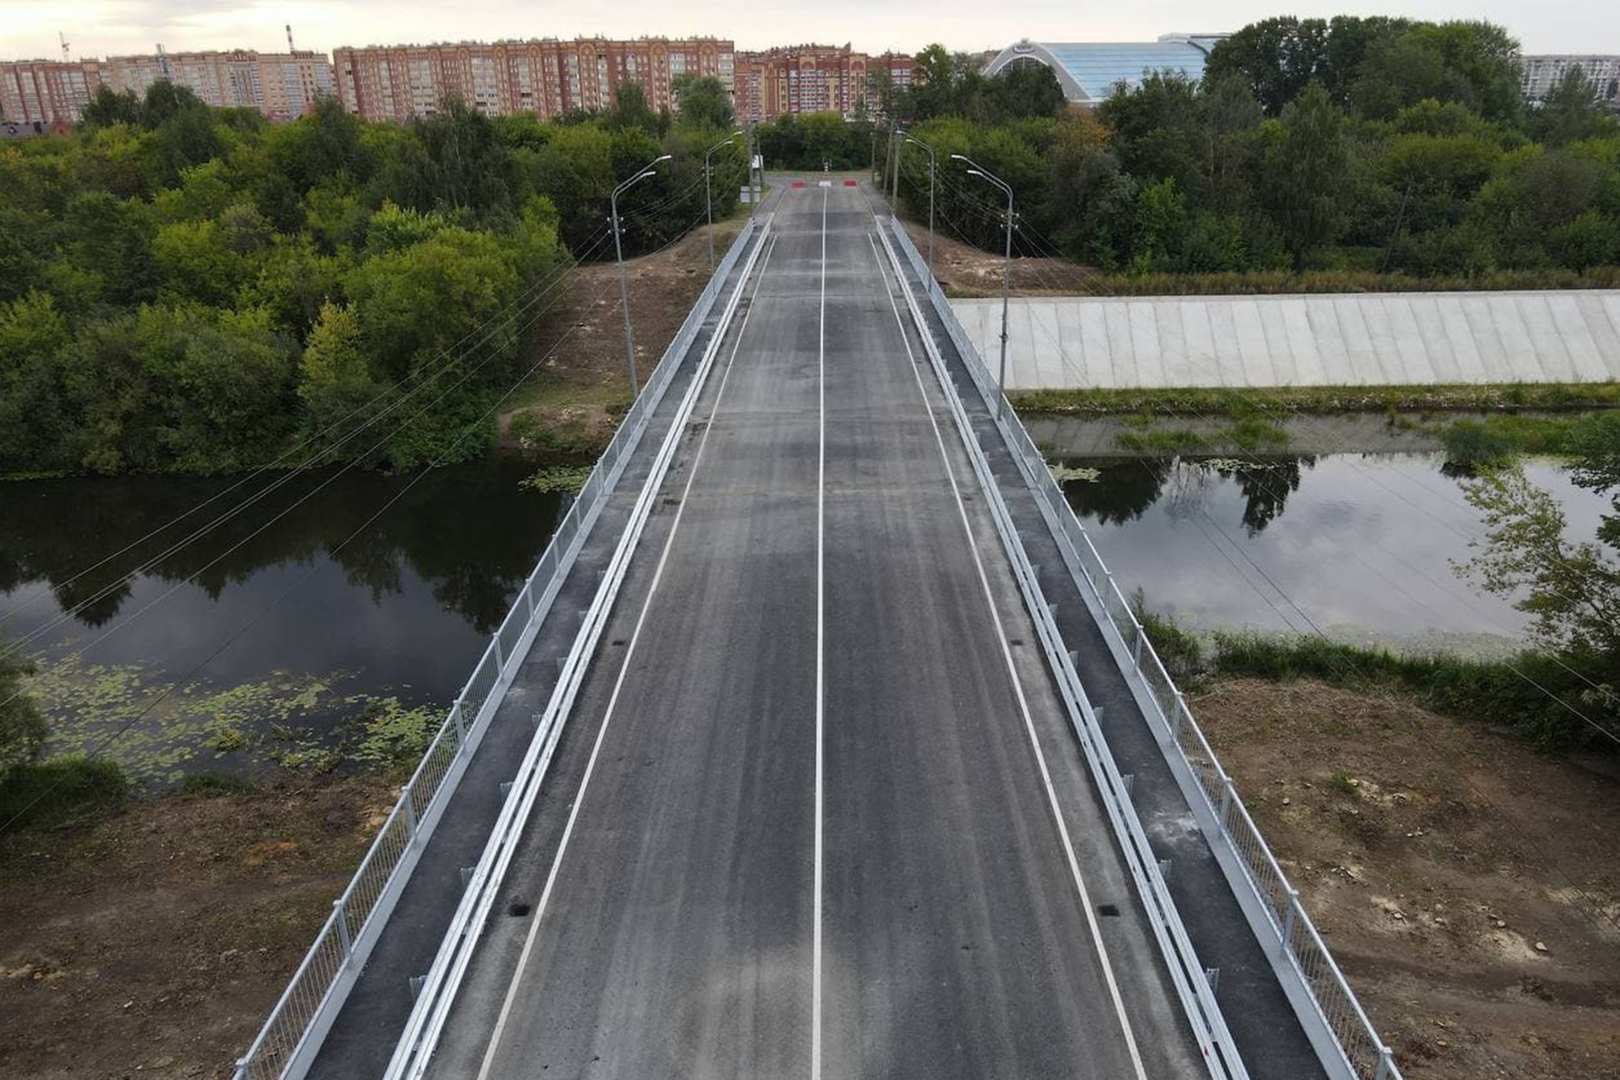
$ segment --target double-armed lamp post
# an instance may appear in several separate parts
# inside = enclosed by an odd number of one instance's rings
[[[633,399],[639,392],[639,382],[637,373],[633,332],[629,305],[626,273],[622,257],[621,226],[617,206],[617,198],[635,184],[656,174],[656,165],[670,159],[672,155],[664,154],[654,159],[614,189],[610,197],[611,218],[614,235],[616,260],[618,265],[626,338],[628,372]]]
[[[704,160],[704,171],[706,206],[708,229],[708,255],[712,274],[715,268],[715,257],[713,233],[711,178],[711,161],[713,153],[745,134],[740,128],[707,150]],[[750,161],[750,182],[752,178],[752,170]]]
[[[1007,197],[1006,224],[1006,242],[1003,279],[1003,308],[1000,341],[1000,363],[999,384],[1000,396],[997,413],[999,420],[1004,411],[1006,400],[1006,371],[1008,332],[1008,303],[1010,283],[1010,263],[1013,220],[1013,190],[1007,183],[986,170],[964,155],[952,153],[950,158],[967,164],[966,175],[979,177],[1000,190]]]

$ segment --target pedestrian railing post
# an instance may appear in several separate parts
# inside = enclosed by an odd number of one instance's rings
[[[1292,950],[1291,942],[1296,920],[1296,916],[1299,906],[1299,892],[1291,886],[1286,886],[1286,905],[1281,936],[1282,953],[1286,957]]]
[[[1379,1045],[1379,1061],[1374,1080],[1387,1080],[1394,1075],[1394,1065],[1392,1051],[1388,1046]]]
[[[401,788],[401,805],[407,826],[408,842],[412,844],[416,842],[418,830],[418,823],[410,785]]]
[[[451,716],[457,735],[458,747],[466,744],[466,731],[463,713],[463,700],[459,695],[452,705]]]
[[[333,901],[334,915],[334,920],[345,961],[352,954],[352,942],[347,921],[345,901],[341,897]]]
[[[497,677],[504,669],[504,662],[500,640],[498,631],[492,636],[493,650],[497,663]]]
[[[1235,797],[1234,782],[1231,777],[1223,773],[1221,778],[1222,784],[1222,791],[1219,812],[1219,821],[1222,832],[1226,832],[1228,828],[1227,824],[1230,818],[1230,813]]]

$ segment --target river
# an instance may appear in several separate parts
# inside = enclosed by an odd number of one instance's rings
[[[272,477],[230,491],[236,479],[156,477],[22,481],[0,485],[0,627],[37,660],[36,692],[51,717],[57,751],[110,749],[141,777],[164,782],[197,769],[251,770],[269,760],[306,761],[357,715],[389,704],[435,718],[464,680],[547,541],[566,501],[519,487],[533,466],[519,460],[493,458],[411,479],[362,472],[305,474],[196,542],[164,555],[165,548]],[[1308,418],[1291,425],[1289,454],[1157,457],[1119,451],[1120,421],[1032,419],[1031,428],[1053,459],[1078,472],[1064,490],[1125,590],[1142,589],[1149,606],[1198,629],[1320,630],[1342,639],[1499,655],[1524,644],[1528,619],[1506,600],[1484,593],[1454,573],[1482,526],[1431,437],[1390,426],[1380,418]],[[1530,461],[1526,473],[1561,500],[1574,537],[1589,539],[1608,500],[1573,486],[1556,462]],[[215,501],[143,543],[148,534],[211,498]]]
[[[378,698],[437,710],[456,693],[546,544],[565,504],[562,496],[527,491],[518,484],[534,467],[517,459],[494,459],[414,477],[355,472],[302,474],[196,542],[164,555],[174,542],[280,476],[261,477],[232,492],[237,478],[127,477],[23,481],[0,484],[0,628],[33,655],[42,675],[37,686],[53,722],[57,750],[93,750],[109,736],[141,775],[163,778],[211,763],[234,767],[229,755],[205,753],[210,746],[235,744],[238,729],[261,734],[279,723],[283,743],[298,749]],[[209,499],[217,500],[143,543],[148,534]],[[132,545],[126,554],[99,567],[97,562]]]

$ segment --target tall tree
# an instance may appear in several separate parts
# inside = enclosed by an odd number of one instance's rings
[[[1297,267],[1302,269],[1313,254],[1336,238],[1344,216],[1339,196],[1346,179],[1348,155],[1343,116],[1320,84],[1313,83],[1284,109],[1278,128],[1270,143],[1265,168],[1266,189],[1271,210]]]
[[[719,79],[712,76],[700,77],[684,73],[672,78],[672,91],[677,102],[680,119],[684,124],[717,130],[728,129],[734,122],[734,114],[729,94]]]

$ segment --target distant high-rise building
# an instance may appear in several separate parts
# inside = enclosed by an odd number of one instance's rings
[[[97,61],[33,61],[0,62],[0,119],[14,124],[35,125],[71,125],[77,121],[102,80]]]
[[[717,78],[729,92],[733,86],[734,43],[716,38],[618,40],[583,38],[570,41],[551,39],[335,49],[333,56],[339,97],[350,112],[368,120],[403,120],[435,113],[452,95],[491,117],[530,111],[545,119],[573,109],[596,111],[612,107],[619,84],[630,82],[640,84],[652,109],[675,108],[672,84],[679,75]]]
[[[786,114],[837,112],[847,117],[855,114],[866,99],[868,74],[873,70],[886,69],[899,85],[910,85],[914,60],[907,54],[886,53],[876,57],[852,50],[848,44],[841,47],[809,44],[738,53],[734,102],[739,119],[747,123],[771,120]]]
[[[288,119],[307,113],[321,96],[334,96],[331,62],[325,55],[311,51],[283,53],[259,53],[250,49],[225,51],[183,52],[111,57],[101,63],[101,79],[117,92],[130,91],[142,96],[151,84],[162,79],[187,87],[209,106],[255,108],[270,119]]]
[[[1579,66],[1585,76],[1596,84],[1599,99],[1614,107],[1620,107],[1620,55],[1527,55],[1520,58],[1523,92],[1526,100],[1540,103],[1574,66]]]

